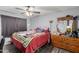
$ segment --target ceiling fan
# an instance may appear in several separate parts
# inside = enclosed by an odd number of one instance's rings
[[[25,6],[23,10],[23,8],[19,8],[17,7],[16,9],[25,11],[20,14],[26,14],[27,16],[31,16],[35,14],[40,14],[40,12],[38,11],[34,11],[35,7],[33,6]]]

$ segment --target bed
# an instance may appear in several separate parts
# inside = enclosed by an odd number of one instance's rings
[[[43,30],[45,31],[38,32],[34,31],[36,32],[33,31],[29,32],[31,31],[26,32],[28,31],[22,32],[20,33],[24,33],[24,34],[20,35],[20,36],[25,35],[24,37],[21,39],[27,40],[26,39],[26,37],[28,41],[29,39],[29,41],[24,43],[24,40],[23,43],[20,39],[22,38],[17,38],[15,37],[19,34],[21,34],[19,33],[15,35],[14,33],[11,38],[12,42],[21,52],[26,53],[34,53],[35,52],[44,45],[49,42],[50,42],[50,38],[49,40],[50,36],[48,30]],[[30,32],[31,34],[29,35]],[[27,34],[26,36],[25,34],[26,34]],[[29,42],[29,43],[28,44],[28,42]],[[24,38],[25,37],[25,39]]]

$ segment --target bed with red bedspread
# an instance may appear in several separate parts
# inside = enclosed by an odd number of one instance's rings
[[[35,50],[37,50],[44,45],[50,41],[49,37],[50,39],[49,32],[48,31],[45,31],[41,32],[37,34],[38,33],[32,34],[31,40],[32,39],[28,45],[27,47],[24,47],[22,43],[19,41],[18,41],[16,37],[12,35],[11,39],[12,39],[13,44],[21,51],[24,53],[33,53],[37,51]]]

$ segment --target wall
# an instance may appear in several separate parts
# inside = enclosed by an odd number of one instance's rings
[[[1,41],[1,37],[2,39],[1,35],[2,31],[1,30],[2,29],[1,22],[1,14],[0,16],[0,43]]]
[[[27,30],[28,32],[31,28],[31,26],[29,25],[31,25],[30,21],[30,17],[27,17]]]
[[[53,13],[52,13],[45,15],[40,16],[32,18],[31,21],[31,27],[32,29],[38,27],[50,27],[49,21],[52,20],[53,20],[53,23],[51,25],[51,30],[56,30],[57,18],[60,17],[68,15],[73,15],[74,16],[79,15],[79,9],[69,9],[71,10],[66,10],[61,12]]]
[[[1,28],[2,30],[1,23],[1,14],[0,17],[0,37],[1,35]]]

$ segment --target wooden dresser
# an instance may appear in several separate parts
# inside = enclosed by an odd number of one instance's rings
[[[74,52],[79,52],[79,38],[75,38],[62,36],[55,35],[51,34],[51,39],[52,45],[56,47],[61,48]]]

